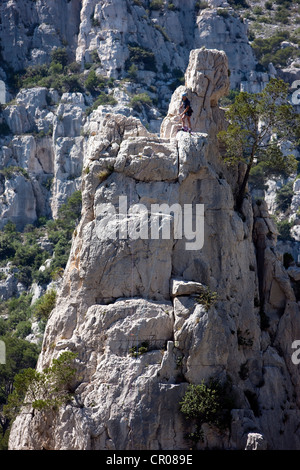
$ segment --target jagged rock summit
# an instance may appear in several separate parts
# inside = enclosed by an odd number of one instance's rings
[[[161,129],[161,136],[166,138],[175,137],[178,130],[178,124],[180,124],[179,111],[182,93],[187,91],[187,95],[192,104],[193,113],[191,119],[193,132],[209,132],[211,136],[216,135],[222,125],[223,117],[218,106],[218,102],[220,98],[228,93],[230,84],[229,79],[227,55],[222,51],[212,50],[204,48],[191,50],[189,63],[185,75],[185,85],[178,87],[172,96],[167,115],[162,124]]]
[[[199,441],[196,448],[241,449],[299,449],[299,380],[296,366],[291,362],[289,349],[294,334],[300,334],[298,307],[289,279],[276,254],[276,232],[264,205],[252,205],[250,197],[245,198],[242,218],[234,209],[234,196],[239,176],[237,171],[228,171],[221,158],[210,125],[214,130],[223,124],[213,121],[208,111],[201,123],[206,133],[196,132],[192,135],[182,132],[168,138],[149,133],[138,119],[116,114],[102,114],[96,110],[87,125],[94,129],[85,148],[82,194],[83,204],[81,220],[74,234],[71,252],[56,307],[49,318],[37,367],[40,371],[64,351],[77,352],[78,381],[74,391],[76,397],[57,411],[22,411],[12,425],[9,449],[90,450],[189,449],[191,444],[184,436],[195,429],[179,411],[179,404],[189,384],[198,384],[213,378],[223,384],[230,384],[234,400],[229,427],[223,429],[203,424],[203,441]],[[201,77],[206,76],[207,64],[221,64],[221,80],[207,81],[209,110],[216,116],[218,98],[227,88],[226,59],[221,51],[192,50],[187,75],[191,96],[204,104]],[[154,229],[162,203],[165,211],[173,206],[174,214],[169,211],[167,221],[171,222],[168,236],[158,237]],[[271,320],[268,328],[262,327],[262,309]],[[180,221],[190,207],[193,217],[186,217],[180,233]],[[201,296],[204,291],[213,294],[205,305]],[[176,90],[171,102],[176,102],[180,91]],[[204,213],[197,214],[197,208],[204,205]],[[186,224],[192,220],[198,231]],[[204,221],[204,241],[201,235]]]

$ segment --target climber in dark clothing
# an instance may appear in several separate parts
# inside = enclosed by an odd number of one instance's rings
[[[193,112],[190,101],[187,97],[187,93],[183,93],[182,96],[182,103],[180,107],[180,115],[182,122],[182,130],[191,132],[191,122],[190,118]],[[185,125],[185,120],[187,117],[188,125],[188,129]]]

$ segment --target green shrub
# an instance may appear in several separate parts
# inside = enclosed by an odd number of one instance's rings
[[[132,64],[136,64],[137,66],[142,65],[144,69],[156,72],[157,71],[155,55],[152,51],[148,50],[150,49],[143,48],[135,44],[128,44],[129,53],[129,57],[126,61],[125,66],[126,70],[128,70]]]
[[[19,166],[9,166],[0,170],[0,175],[3,175],[5,178],[6,179],[10,180],[11,179],[16,175],[18,174],[22,174],[26,179],[29,179],[29,176],[26,170],[23,168]]]
[[[235,100],[239,93],[239,91],[234,90],[230,90],[228,94],[222,98],[220,99],[219,104],[220,106],[225,107],[226,107],[234,103]]]
[[[132,63],[128,70],[128,74],[131,79],[131,80],[135,81],[137,77],[138,68],[136,64]]]
[[[184,84],[185,80],[184,74],[182,70],[178,68],[172,70],[172,74],[174,78],[174,79],[171,84],[168,85],[171,91],[175,91],[176,88]]]
[[[285,220],[287,219],[281,221],[277,221],[277,228],[279,233],[278,238],[281,240],[292,240],[292,238],[290,232],[291,229],[293,225],[293,222],[289,222],[289,220]]]
[[[228,0],[229,5],[235,9],[243,9],[250,8],[250,7],[246,0]]]
[[[157,24],[154,25],[155,29],[156,29],[161,33],[166,41],[170,41],[170,39],[165,30],[161,25]]]
[[[51,290],[47,292],[41,297],[36,301],[32,308],[34,316],[39,320],[47,320],[50,314],[54,308],[56,303],[56,292],[55,290]]]
[[[13,332],[17,326],[20,322],[27,321],[31,316],[31,300],[32,296],[25,293],[22,293],[19,297],[15,298],[13,297],[6,301],[1,303],[0,308],[0,313],[8,316],[5,325],[5,333]]]
[[[7,403],[3,409],[4,415],[13,420],[20,411],[22,407],[27,406],[39,411],[50,410],[56,410],[62,405],[69,401],[73,394],[72,384],[76,376],[76,370],[74,363],[77,354],[68,351],[61,354],[58,359],[53,359],[51,367],[45,368],[41,373],[32,368],[28,368],[20,372],[15,376],[13,388],[13,392],[8,396]]]
[[[81,213],[81,191],[76,191],[71,196],[66,203],[61,206],[56,220],[43,221],[43,225],[38,228],[31,226],[30,231],[27,225],[23,234],[17,232],[14,224],[8,223],[0,233],[0,261],[3,266],[10,260],[13,266],[17,267],[18,271],[15,275],[19,281],[23,283],[26,287],[30,287],[33,280],[46,285],[52,278],[52,271],[60,268],[64,268],[68,260],[72,235]],[[41,248],[38,243],[39,236],[45,236],[46,232],[49,240],[53,245],[55,255],[52,260],[51,267],[42,272],[38,269],[49,257],[49,253]]]
[[[262,65],[266,67],[271,62],[275,65],[286,66],[288,58],[294,58],[299,57],[299,52],[297,48],[293,47],[281,48],[281,42],[290,39],[290,33],[287,31],[280,31],[275,34],[269,38],[257,38],[252,42],[252,46],[256,56]]]
[[[286,212],[289,208],[291,204],[293,196],[293,182],[291,181],[284,185],[277,191],[275,201],[277,210],[281,211],[282,212]]]
[[[98,65],[101,64],[101,61],[99,57],[97,49],[96,49],[92,51],[91,50],[90,55],[91,59],[93,63],[98,64]]]
[[[112,173],[114,168],[112,167],[114,166],[111,166],[107,168],[100,171],[97,175],[97,176],[99,179],[100,183],[101,183],[107,179]]]
[[[290,20],[290,15],[291,15],[290,11],[286,8],[282,7],[283,8],[278,8],[275,13],[274,18],[275,21],[284,24],[289,24]]]
[[[100,22],[98,18],[94,17],[93,13],[91,16],[91,22],[92,26],[96,28],[96,27],[100,27]]]
[[[0,450],[7,450],[8,444],[8,437],[10,429],[11,418],[3,413],[3,409],[7,402],[9,394],[12,393],[15,376],[23,369],[35,367],[39,351],[38,346],[15,336],[4,335],[0,339],[6,344],[6,364],[0,364],[0,425],[2,429],[0,433]]]
[[[147,342],[142,342],[140,345],[131,347],[129,350],[129,352],[130,356],[138,358],[136,357],[138,357],[143,354],[144,354],[149,351],[149,343]]]
[[[1,233],[0,231],[0,261],[7,261],[13,258],[14,255],[16,251],[16,241],[8,234],[2,231]]]
[[[231,393],[231,388],[229,383],[222,385],[215,380],[210,380],[207,385],[203,381],[198,385],[190,384],[180,403],[180,411],[184,414],[186,419],[195,423],[196,428],[194,432],[190,433],[186,437],[194,441],[199,440],[203,434],[201,428],[202,424],[206,423],[222,429],[229,427],[230,421],[230,412],[234,405],[233,399]]]
[[[105,80],[103,77],[99,77],[94,70],[91,70],[89,73],[87,78],[85,82],[84,83],[85,88],[92,93],[95,93],[96,91],[99,87],[103,87],[105,84]]]
[[[228,18],[229,16],[228,10],[223,8],[219,8],[218,7],[217,12],[218,15],[223,17],[224,18]]]
[[[147,93],[142,93],[135,95],[130,101],[130,106],[136,111],[141,112],[143,108],[143,106],[150,106],[154,103],[152,103],[152,99],[150,97]]]
[[[61,66],[64,67],[67,65],[68,61],[68,56],[67,52],[65,48],[57,48],[53,50],[52,49],[51,55],[52,63],[63,65]]]
[[[151,1],[149,6],[150,10],[162,10],[164,6],[164,1],[162,0],[153,0]]]
[[[205,289],[204,287],[202,292],[196,296],[196,301],[200,304],[204,306],[206,311],[208,311],[216,302],[218,298],[218,296],[216,292],[212,291],[207,287]]]
[[[111,95],[104,92],[100,92],[100,93],[92,106],[86,109],[86,114],[89,115],[89,114],[100,106],[104,106],[107,105],[111,106],[115,106],[117,103],[116,99]]]
[[[208,6],[208,2],[204,1],[197,1],[195,5],[195,6],[196,11],[198,9],[200,10],[208,8],[209,4]]]
[[[27,337],[31,332],[31,325],[30,321],[28,321],[24,320],[24,321],[19,322],[16,328],[15,333],[16,336],[23,339]]]
[[[263,10],[262,7],[258,6],[255,6],[252,11],[253,11],[253,14],[257,15],[261,15],[263,14]]]
[[[263,162],[259,162],[256,166],[252,167],[250,171],[249,183],[252,188],[254,189],[267,190],[267,185],[265,184],[266,176],[266,172],[265,163]]]

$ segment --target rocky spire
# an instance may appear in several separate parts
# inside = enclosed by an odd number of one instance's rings
[[[218,100],[223,96],[227,94],[229,90],[229,81],[228,62],[226,54],[221,51],[207,49],[204,47],[200,49],[195,49],[190,52],[189,63],[185,75],[185,84],[177,88],[172,96],[167,115],[163,121],[161,127],[161,136],[167,138],[174,137],[177,131],[180,123],[180,119],[178,115],[181,102],[181,96],[183,92],[187,92],[188,98],[191,102],[193,113],[191,119],[193,132],[209,132],[216,135],[222,125],[222,118],[220,110],[218,106]]]
[[[40,371],[64,351],[77,352],[77,380],[73,389],[76,398],[55,411],[21,412],[13,424],[10,436],[10,449],[78,449],[87,450],[190,449],[190,442],[184,437],[194,429],[179,411],[179,404],[189,384],[199,384],[212,378],[223,385],[229,384],[234,398],[230,412],[231,419],[225,430],[203,423],[203,440],[197,444],[198,448],[241,449],[299,449],[299,402],[297,369],[290,358],[294,332],[299,333],[298,305],[289,284],[288,276],[277,258],[275,242],[276,234],[263,205],[253,207],[250,196],[244,200],[244,218],[235,212],[233,193],[237,172],[227,170],[219,154],[213,134],[219,126],[217,100],[228,87],[226,56],[216,51],[197,50],[191,52],[191,60],[186,75],[186,85],[196,104],[196,125],[207,133],[173,133],[170,110],[163,127],[166,138],[149,133],[137,118],[94,111],[86,130],[92,130],[85,146],[82,194],[83,207],[81,220],[74,234],[71,252],[55,308],[48,321],[38,367]],[[159,210],[163,210],[170,229],[165,237],[153,236]],[[194,249],[187,244],[201,232],[204,223],[204,237]],[[170,109],[174,109],[180,90],[175,91]],[[186,223],[191,221],[200,229],[195,233]],[[184,219],[185,211],[194,210],[191,218]],[[266,275],[258,276],[261,265]],[[201,113],[205,103],[206,114]]]

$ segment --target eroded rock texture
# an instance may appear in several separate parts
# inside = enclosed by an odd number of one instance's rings
[[[46,366],[64,350],[78,352],[77,366],[80,379],[76,391],[76,400],[55,412],[20,413],[13,425],[10,437],[10,449],[187,449],[191,446],[184,436],[193,429],[179,411],[179,403],[190,383],[198,384],[213,377],[223,383],[230,380],[234,397],[230,428],[221,431],[214,427],[204,426],[204,441],[198,442],[198,448],[241,449],[299,449],[299,374],[291,359],[291,343],[300,332],[299,308],[287,274],[276,254],[276,232],[264,204],[252,206],[250,197],[245,198],[242,216],[234,210],[234,197],[239,179],[238,171],[228,170],[222,161],[210,125],[215,125],[208,115],[202,123],[207,126],[206,132],[178,133],[166,138],[149,133],[137,119],[116,114],[107,114],[98,119],[94,111],[93,130],[84,154],[83,199],[82,219],[74,235],[71,253],[56,307],[48,321],[38,370]],[[150,212],[152,204],[193,204],[204,204],[204,246],[200,249],[187,249],[185,237],[175,239],[173,227],[176,217],[171,217],[170,237],[163,239],[128,237],[108,237],[114,232],[110,220],[103,226],[103,203],[120,210],[120,197],[127,196],[128,210],[122,219],[122,229],[131,226],[134,233],[151,219],[145,219],[142,212],[131,208],[139,202]],[[222,63],[222,76],[226,77],[226,61],[222,52],[201,50],[192,51],[188,74],[188,94],[201,98],[199,78],[205,73],[207,62]],[[205,286],[217,294],[216,302],[207,308],[197,300]],[[226,78],[220,88],[218,81],[211,82],[210,98],[226,90]],[[136,357],[129,353],[132,347],[139,347],[147,342],[146,352]],[[178,100],[176,90],[171,102]]]

